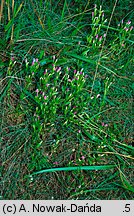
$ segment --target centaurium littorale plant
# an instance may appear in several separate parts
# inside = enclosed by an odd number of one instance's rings
[[[102,26],[107,22],[107,18],[106,20],[104,16],[104,10],[103,12],[102,7],[101,5],[99,9],[98,10],[97,5],[94,6],[94,11],[92,13],[92,20],[91,29],[91,33],[88,35],[87,40],[89,46],[92,45],[92,48],[100,47],[102,45],[103,41],[106,36],[106,33],[103,31]]]
[[[120,46],[124,48],[127,41],[130,37],[132,33],[133,27],[131,20],[126,21],[122,20],[121,21],[118,25],[119,35],[119,37],[118,37],[120,41]]]

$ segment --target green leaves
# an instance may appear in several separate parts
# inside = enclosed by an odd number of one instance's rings
[[[11,28],[14,22],[14,20],[17,16],[23,5],[23,2],[19,5],[18,10],[16,4],[13,12],[13,16],[9,21],[7,25],[5,25],[5,31],[6,31],[10,30],[8,29]]]
[[[23,5],[23,2],[20,4],[18,8],[17,9],[17,5],[16,3],[14,7],[12,4],[12,19],[9,15],[11,13],[10,4],[8,1],[8,23],[5,25],[6,39],[7,41],[10,37],[12,41],[14,39],[16,39],[17,41],[19,34],[20,28],[20,24],[18,24],[18,27],[16,23],[16,27],[14,24],[16,20],[16,18],[21,9]],[[15,33],[15,38],[14,36]]]

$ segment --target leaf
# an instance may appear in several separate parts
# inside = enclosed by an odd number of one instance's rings
[[[40,65],[42,66],[46,64],[46,59],[44,59],[40,61]]]
[[[5,65],[0,59],[0,68],[4,67]]]
[[[42,59],[44,55],[44,50],[41,50],[39,55],[39,59]]]
[[[66,64],[68,62],[66,58],[61,58],[63,59],[58,59],[55,65],[57,66]]]
[[[94,65],[96,65],[96,61],[94,61],[88,58],[78,55],[74,53],[66,53],[66,55],[73,57],[80,60],[84,61],[88,63],[90,63]]]
[[[23,1],[18,8],[16,12],[15,13],[15,8],[14,11],[13,18],[11,19],[10,20],[6,26],[5,27],[5,31],[8,31],[11,26],[13,25],[14,21],[14,19],[17,15],[21,9],[23,4]]]
[[[0,97],[0,101],[2,101],[3,98],[7,93],[10,88],[11,84],[13,79],[10,79],[7,84],[7,85],[4,90]]]
[[[123,173],[120,171],[120,175],[123,185],[124,188],[130,191],[134,192],[134,187],[131,186],[131,185]]]
[[[111,106],[115,106],[115,103],[106,97],[105,99]]]
[[[35,175],[49,172],[62,171],[72,171],[77,170],[75,171],[85,170],[90,171],[103,170],[107,170],[112,169],[116,167],[116,165],[103,165],[99,166],[89,166],[73,167],[69,167],[55,168],[47,169],[35,172],[32,174],[30,175]]]
[[[86,131],[83,132],[93,141],[100,142],[101,142],[100,138],[99,140],[97,136],[93,135],[92,135]]]
[[[49,63],[53,63],[51,62],[53,61],[47,58],[45,58],[40,61],[40,65],[43,66]]]
[[[23,5],[23,1],[18,8],[17,11],[14,9],[14,15],[13,15],[15,18],[21,9]]]
[[[12,27],[14,20],[14,18],[12,18],[5,27],[5,31],[8,31],[10,27]]]

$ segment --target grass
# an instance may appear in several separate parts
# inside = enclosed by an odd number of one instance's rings
[[[0,40],[0,77],[1,131],[1,199],[111,199],[133,199],[134,188],[133,181],[134,156],[133,135],[133,117],[132,112],[133,90],[133,12],[131,3],[127,1],[109,1],[108,5],[105,1],[67,1],[32,1],[5,1],[1,2],[0,31],[2,36]]]

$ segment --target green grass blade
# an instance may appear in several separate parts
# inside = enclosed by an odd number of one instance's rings
[[[81,60],[85,62],[90,63],[93,65],[96,65],[96,62],[88,58],[81,56],[78,55],[74,53],[66,53],[66,55],[70,56],[76,59]]]
[[[65,1],[63,7],[61,18],[61,21],[63,21],[65,14],[66,4],[67,6],[66,0]]]
[[[32,175],[40,174],[49,172],[62,171],[78,171],[83,170],[92,171],[96,170],[94,171],[99,170],[107,170],[112,169],[116,167],[116,165],[101,165],[99,166],[89,166],[73,167],[67,167],[55,168],[43,170],[32,173]]]
[[[123,173],[120,171],[120,175],[122,183],[124,188],[130,191],[134,192],[134,187],[131,186],[131,185]]]

